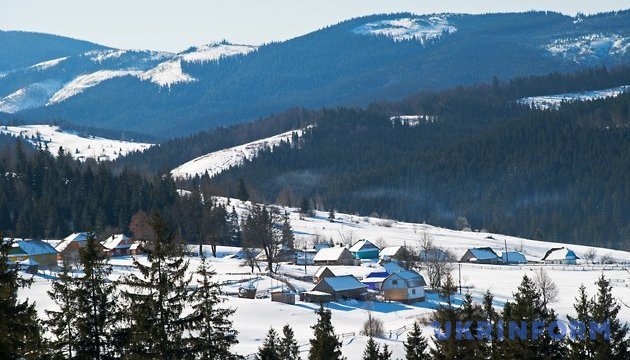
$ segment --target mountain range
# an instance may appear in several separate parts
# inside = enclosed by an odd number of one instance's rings
[[[1,32],[0,54],[12,54],[0,60],[0,111],[13,121],[31,123],[47,123],[62,121],[86,127],[137,132],[164,138],[190,134],[203,130],[256,119],[296,106],[311,108],[342,106],[363,106],[375,101],[399,99],[421,90],[438,90],[525,75],[565,72],[602,65],[611,66],[630,61],[630,10],[587,16],[573,17],[551,12],[538,12],[474,15],[452,14],[418,15],[407,13],[376,15],[352,19],[290,40],[257,46],[232,44],[227,41],[192,47],[179,53],[114,49],[87,42],[43,34],[12,32]]]

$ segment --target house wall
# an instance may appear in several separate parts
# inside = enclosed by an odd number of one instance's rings
[[[34,260],[41,265],[39,267],[52,267],[57,266],[57,256],[56,252],[51,254],[41,254],[31,255],[23,254],[13,255],[9,256],[9,259],[14,262],[26,260],[30,258]]]
[[[370,249],[366,250],[361,250],[353,254],[355,258],[360,259],[378,259],[379,257],[379,249]]]

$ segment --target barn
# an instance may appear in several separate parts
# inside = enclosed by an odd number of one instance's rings
[[[344,275],[346,276],[328,277],[323,279],[311,290],[314,291],[330,294],[333,301],[344,299],[355,299],[360,300],[366,297],[368,292],[367,290],[367,286],[358,281],[354,276],[350,275]]]
[[[460,262],[470,262],[482,264],[499,264],[499,259],[498,255],[494,251],[494,250],[488,247],[483,247],[481,248],[472,248],[467,250],[460,260]]]

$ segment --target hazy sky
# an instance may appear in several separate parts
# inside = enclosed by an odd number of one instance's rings
[[[295,37],[334,23],[357,16],[378,13],[407,11],[420,14],[439,12],[460,12],[471,13],[539,10],[553,10],[573,15],[578,12],[589,13],[623,9],[630,7],[628,0],[451,0],[221,0],[180,0],[176,1],[158,0],[0,0],[0,30],[23,30],[45,32],[85,39],[113,47],[179,51],[193,45],[224,39],[237,43],[256,44]]]

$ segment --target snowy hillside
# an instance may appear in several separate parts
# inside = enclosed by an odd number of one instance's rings
[[[46,81],[37,82],[30,84],[0,99],[0,111],[8,113],[14,113],[19,111],[44,105],[58,90],[61,86],[61,82],[54,80],[44,80]]]
[[[608,56],[626,54],[630,48],[630,37],[619,34],[591,34],[573,38],[563,38],[555,40],[543,47],[552,55],[562,57],[571,61],[578,63],[599,58],[604,58]]]
[[[202,175],[207,172],[211,177],[216,175],[232,167],[241,165],[245,160],[249,160],[255,157],[262,149],[275,147],[282,142],[290,142],[294,133],[301,137],[303,130],[296,130],[287,132],[267,138],[258,140],[245,144],[213,152],[194,159],[179,166],[171,171],[172,177],[181,178],[192,177],[196,175]]]
[[[47,147],[51,154],[56,155],[61,147],[75,159],[84,160],[88,158],[93,158],[97,160],[112,160],[132,152],[145,150],[153,145],[152,144],[115,140],[92,136],[86,137],[82,136],[75,132],[63,131],[58,126],[46,125],[26,125],[22,126],[4,126],[0,127],[0,133],[23,138],[36,146],[40,145],[43,148]]]
[[[311,289],[314,285],[310,279],[319,266],[301,266],[284,263],[280,265],[278,272],[283,275],[283,281],[271,278],[265,271],[252,273],[238,257],[240,249],[219,246],[217,258],[208,258],[228,299],[227,305],[236,310],[233,319],[235,328],[239,333],[239,344],[234,348],[239,354],[248,355],[256,352],[270,326],[279,328],[285,324],[292,326],[304,358],[317,316],[314,312],[319,305],[297,301],[294,306],[270,301],[268,291],[285,287],[285,281],[299,291]],[[407,223],[338,213],[334,224],[327,220],[328,212],[315,212],[315,216],[302,219],[295,208],[282,208],[289,212],[298,247],[311,243],[315,237],[331,238],[334,242],[352,241],[364,238],[383,245],[405,245],[417,249],[424,233],[433,238],[434,242],[460,256],[467,247],[488,246],[500,252],[506,243],[509,249],[521,249],[531,259],[538,259],[548,248],[563,245],[530,240],[495,234],[448,230],[424,224]],[[386,339],[376,339],[380,343],[386,343],[394,353],[394,358],[402,358],[404,354],[403,342],[406,338],[409,328],[416,320],[426,319],[437,306],[444,302],[434,293],[428,291],[426,301],[409,304],[376,301],[366,302],[352,300],[329,303],[325,305],[332,313],[332,323],[343,344],[343,353],[350,360],[360,360],[367,338],[359,334],[369,310],[373,316],[383,321]],[[584,284],[589,294],[594,294],[594,282],[602,273],[613,281],[613,295],[619,298],[630,298],[630,278],[621,266],[569,266],[543,266],[560,290],[559,300],[552,305],[562,321],[574,313],[572,305],[580,284]],[[461,281],[465,292],[470,292],[476,301],[480,301],[485,291],[490,290],[495,296],[495,307],[500,308],[512,295],[525,273],[529,275],[543,265],[502,266],[461,264]],[[51,277],[46,274],[35,275],[32,287],[20,291],[20,298],[34,300],[40,316],[45,317],[45,310],[54,309],[55,305],[46,294],[51,285]],[[360,279],[379,268],[375,262],[364,261],[361,266],[330,266],[336,275],[352,274]],[[618,260],[630,261],[630,253],[597,248],[569,245],[579,256],[593,248],[599,256],[610,255]],[[113,269],[112,280],[136,270],[130,257],[112,258]],[[243,299],[236,296],[239,287],[245,284],[256,287],[258,299]],[[241,216],[246,212],[248,204],[231,198],[229,202]],[[189,257],[191,274],[200,263],[199,257]],[[630,309],[622,307],[620,314],[621,320],[630,321]],[[431,336],[431,328],[423,327],[424,335]],[[204,247],[204,254],[211,256],[210,247]],[[460,301],[457,294],[455,304]]]
[[[432,39],[438,38],[444,35],[456,32],[457,28],[449,23],[446,15],[412,18],[403,18],[392,20],[382,20],[365,24],[358,27],[353,30],[356,34],[368,35],[386,36],[396,41],[417,40],[421,42]]]
[[[528,105],[534,108],[543,110],[552,109],[556,109],[560,107],[562,103],[570,102],[594,100],[617,96],[630,90],[630,85],[629,85],[606,89],[569,93],[564,94],[541,96],[528,97],[517,100],[519,103]]]
[[[84,91],[86,89],[97,85],[104,81],[117,77],[136,75],[140,74],[140,72],[136,70],[101,70],[96,72],[79,76],[70,82],[65,84],[63,88],[55,93],[49,100],[46,105],[50,105],[61,102]]]

